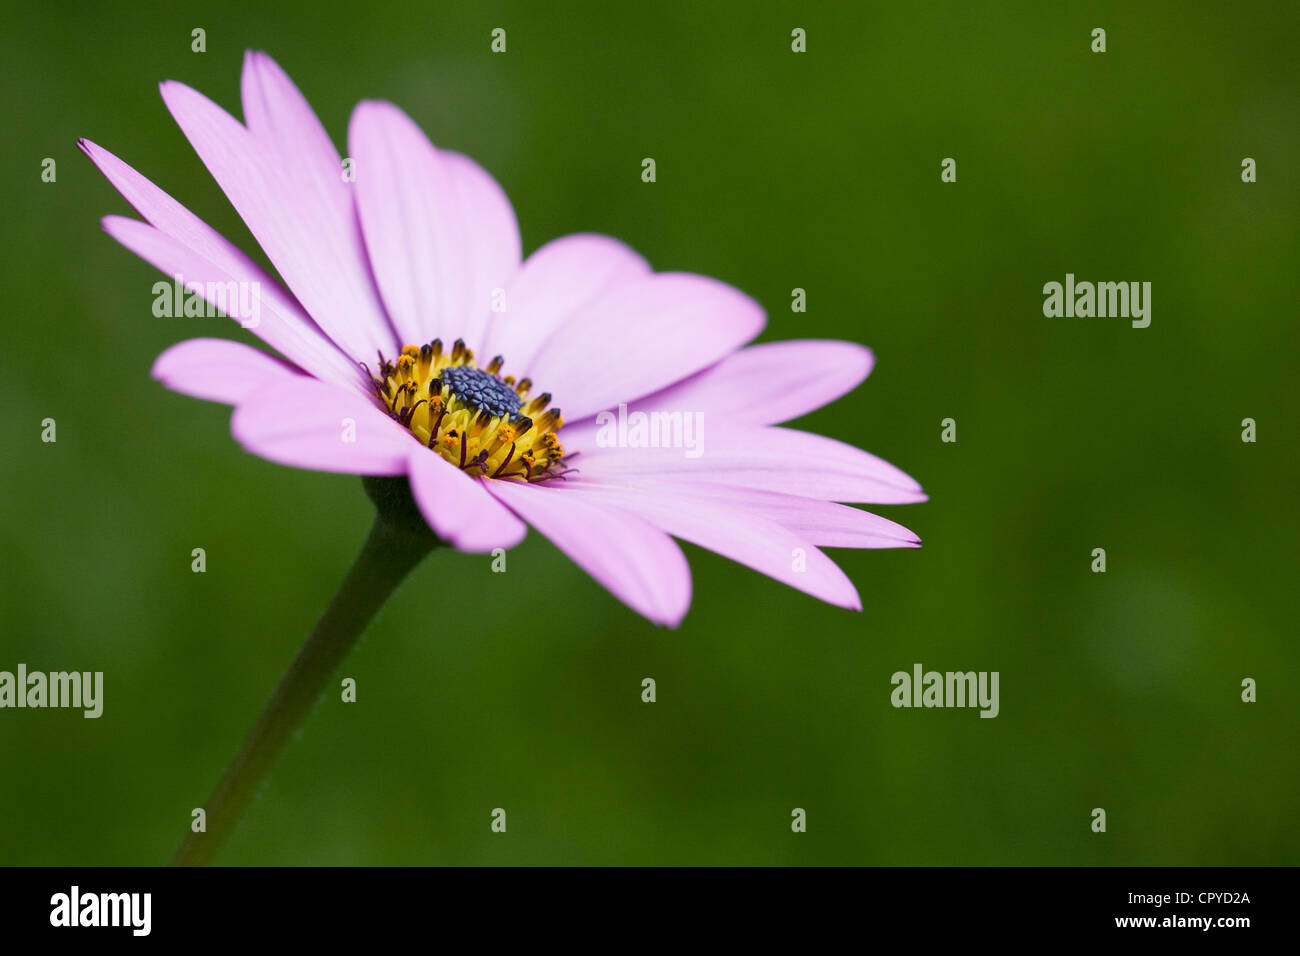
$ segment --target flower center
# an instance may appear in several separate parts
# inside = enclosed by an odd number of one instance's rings
[[[497,355],[484,370],[475,366],[473,352],[458,338],[450,352],[445,352],[440,338],[422,347],[405,346],[394,364],[379,354],[379,375],[371,383],[391,416],[410,431],[421,442],[463,470],[489,477],[540,481],[564,475],[564,451],[555,434],[563,425],[560,409],[548,409],[551,397],[547,392],[529,400],[532,380],[499,375],[505,359]]]

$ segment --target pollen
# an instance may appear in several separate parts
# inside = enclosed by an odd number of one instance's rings
[[[532,380],[500,375],[505,360],[498,355],[484,369],[476,366],[473,352],[459,339],[448,352],[439,338],[422,347],[405,346],[393,362],[379,355],[377,376],[371,375],[373,388],[390,415],[422,443],[464,471],[490,478],[538,482],[565,475],[564,450],[555,433],[564,425],[559,409],[550,409],[551,395],[547,392],[530,399]]]

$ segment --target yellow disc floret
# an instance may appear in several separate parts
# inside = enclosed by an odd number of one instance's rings
[[[547,392],[529,400],[532,380],[499,375],[505,360],[498,355],[482,370],[475,365],[473,352],[459,339],[448,353],[439,339],[421,347],[405,346],[394,363],[379,355],[379,377],[372,377],[373,387],[392,417],[408,429],[418,440],[463,470],[490,478],[539,481],[564,475],[564,450],[555,434],[563,425],[559,409],[548,409],[551,397]]]

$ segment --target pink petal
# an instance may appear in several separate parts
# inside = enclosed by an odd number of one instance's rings
[[[193,397],[232,405],[237,404],[262,387],[276,382],[301,380],[303,375],[272,356],[240,343],[222,339],[197,338],[183,341],[166,349],[155,361],[151,375],[170,389]]]
[[[619,508],[595,502],[577,490],[554,485],[545,487],[498,480],[489,482],[488,490],[546,537],[622,602],[654,622],[671,627],[678,626],[690,603],[691,583],[689,568],[684,555],[671,538],[641,518]]]
[[[913,532],[901,525],[875,514],[842,504],[767,492],[719,487],[718,492],[739,506],[791,530],[815,545],[827,547],[865,549],[919,548],[922,542]]]
[[[895,466],[860,449],[820,435],[778,427],[730,427],[725,420],[703,430],[697,458],[688,458],[686,448],[653,448],[600,447],[601,436],[587,433],[576,446],[567,428],[559,434],[574,467],[585,477],[615,479],[654,475],[663,480],[686,480],[744,487],[830,501],[887,504],[915,503],[927,499],[918,483]]]
[[[503,290],[520,263],[521,243],[513,210],[501,187],[481,167],[460,154],[436,149],[406,113],[389,103],[366,101],[355,108],[349,127],[349,147],[355,164],[358,208],[370,262],[392,319],[404,344],[420,345],[440,336],[448,345],[460,337],[478,354],[496,290]]]
[[[576,311],[544,344],[527,371],[539,387],[552,393],[569,421],[578,421],[601,410],[616,408],[677,381],[712,364],[746,343],[762,329],[765,315],[759,305],[734,287],[707,277],[683,273],[660,273],[618,284]]]
[[[255,325],[245,322],[250,331],[300,367],[323,379],[364,389],[367,380],[358,367],[330,341],[275,279],[164,191],[108,151],[83,138],[78,145],[126,200],[159,232],[156,237],[142,224],[116,226],[133,221],[112,216],[103,220],[106,231],[168,275],[182,274],[186,282],[226,284],[231,281],[247,289],[257,288],[260,311]],[[232,318],[252,320],[235,314]]]
[[[826,340],[792,340],[750,346],[723,358],[720,362],[676,384],[628,405],[628,411],[702,412],[714,420],[725,419],[734,424],[765,425],[789,421],[832,402],[861,383],[871,371],[875,359],[868,348],[849,342]]]
[[[368,475],[404,475],[412,448],[420,448],[409,432],[364,398],[352,392],[305,377],[270,384],[249,395],[235,410],[231,422],[232,434],[247,451],[280,464],[321,471]]]
[[[346,246],[349,255],[364,262],[364,248],[355,218],[352,185],[343,178],[341,157],[310,105],[293,82],[272,58],[260,51],[246,51],[241,78],[241,100],[248,131],[276,158],[286,176],[303,195],[312,198],[329,221],[331,235]]]
[[[787,528],[725,500],[643,486],[618,486],[579,480],[571,481],[574,492],[639,514],[661,530],[722,555],[831,604],[861,611],[861,603],[854,585],[835,563],[808,541]]]
[[[408,471],[413,495],[428,523],[438,536],[460,550],[471,552],[489,552],[497,548],[509,548],[519,543],[526,534],[527,526],[484,488],[485,480],[472,477],[428,448],[417,447],[410,453]]]
[[[506,288],[505,311],[492,315],[481,352],[484,357],[505,356],[507,372],[523,378],[539,349],[564,321],[604,291],[617,284],[650,274],[650,267],[643,257],[618,240],[595,234],[574,234],[551,241],[530,255]]]
[[[161,85],[163,99],[195,150],[299,301],[322,329],[354,360],[370,362],[380,349],[391,356],[397,348],[353,228],[341,229],[335,205],[312,186],[313,181],[281,163],[281,150],[267,145],[206,97],[183,84],[169,80]]]
[[[623,478],[617,485],[637,493],[661,492],[669,496],[683,496],[753,515],[787,528],[812,545],[831,547],[868,549],[919,548],[921,539],[904,526],[875,514],[851,506],[810,498],[709,482],[695,482],[686,477]],[[594,481],[580,477],[574,479],[586,485]],[[602,480],[599,485],[607,488],[610,482]]]

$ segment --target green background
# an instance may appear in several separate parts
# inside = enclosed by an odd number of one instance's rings
[[[861,590],[863,614],[834,609],[690,545],[695,601],[680,630],[658,630],[628,611],[534,532],[495,575],[486,556],[437,554],[415,571],[342,669],[360,685],[357,704],[320,703],[219,860],[231,864],[623,863],[750,864],[1276,864],[1297,862],[1296,557],[1297,123],[1300,14],[1294,4],[847,4],[309,4],[294,12],[251,1],[217,6],[12,4],[0,43],[4,76],[3,459],[0,669],[104,670],[105,713],[0,710],[0,864],[150,864],[165,861],[351,561],[371,517],[358,479],[286,469],[244,454],[228,435],[228,409],[167,392],[147,374],[166,345],[199,334],[251,339],[229,320],[152,317],[154,271],[99,231],[98,217],[130,210],[74,146],[83,135],[116,152],[250,252],[256,246],[163,107],[155,83],[182,79],[235,112],[244,48],[267,49],[293,76],[341,147],[351,106],[364,97],[395,100],[441,145],[471,154],[501,181],[517,209],[526,253],[559,234],[591,229],[623,238],[661,268],[712,274],[754,295],[770,312],[763,340],[835,336],[869,344],[879,364],[860,390],[799,422],[894,461],[926,485],[928,504],[879,509],[922,535],[922,551],[832,552]],[[924,667],[1001,672],[1001,715],[890,707],[891,673]],[[1043,317],[1041,286],[1069,272],[1082,279],[1152,281],[1152,323]],[[508,53],[489,52],[491,28],[508,30]],[[492,808],[508,810],[508,833],[489,832]],[[940,419],[957,419],[958,443],[940,442]],[[941,158],[957,159],[958,182],[940,183]],[[1107,809],[1108,833],[1090,832],[1092,807]],[[808,810],[808,833],[791,833],[792,808]],[[808,53],[790,52],[793,27],[807,29]],[[1242,678],[1258,680],[1258,703],[1240,701]],[[1108,30],[1108,52],[1089,52],[1095,26]],[[1240,181],[1244,156],[1258,160],[1258,183]],[[193,547],[207,549],[207,573],[190,573]],[[807,289],[808,312],[790,312],[792,288]],[[1242,418],[1258,421],[1258,443],[1241,442]],[[57,419],[57,444],[39,440],[44,417]],[[192,28],[207,30],[207,53],[190,52]],[[57,182],[40,182],[42,158],[57,159]],[[658,182],[640,181],[644,156],[657,159]],[[644,676],[658,681],[658,702],[640,701]],[[1106,574],[1089,571],[1094,547],[1108,553]]]

